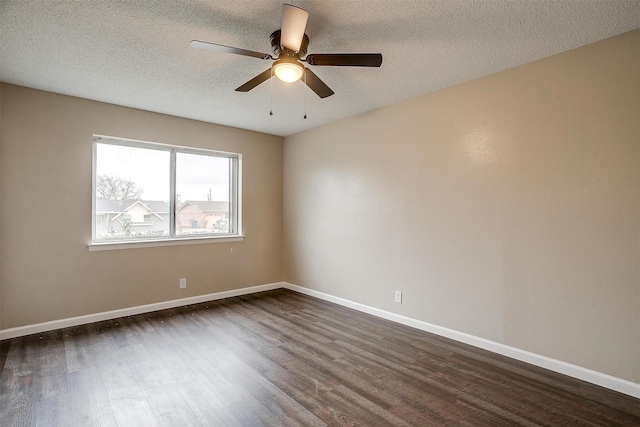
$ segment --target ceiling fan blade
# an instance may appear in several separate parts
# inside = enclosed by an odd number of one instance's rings
[[[206,49],[223,52],[253,57],[261,59],[274,59],[268,54],[262,53],[243,49],[226,46],[212,43],[195,40],[190,41],[190,46],[193,47]]]
[[[318,77],[310,70],[307,68],[305,68],[306,72],[306,77],[305,82],[309,88],[313,90],[320,98],[325,98],[330,96],[334,94],[334,92]]]
[[[302,9],[292,5],[284,4],[283,6],[281,35],[281,46],[284,48],[297,53],[300,49],[306,26],[308,17],[308,12]]]
[[[348,66],[371,67],[380,67],[382,63],[382,55],[378,53],[376,54],[368,54],[359,53],[355,54],[310,54],[304,60],[311,65],[324,66]]]
[[[236,91],[243,92],[247,92],[269,79],[272,75],[271,67],[247,82],[234,90]]]

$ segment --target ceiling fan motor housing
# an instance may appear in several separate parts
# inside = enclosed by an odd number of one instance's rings
[[[274,54],[276,58],[281,58],[281,56],[288,57],[292,57],[296,59],[300,59],[300,57],[304,57],[306,55],[309,42],[309,38],[305,33],[304,35],[298,52],[294,52],[282,47],[281,46],[281,30],[275,30],[270,36],[271,49]]]

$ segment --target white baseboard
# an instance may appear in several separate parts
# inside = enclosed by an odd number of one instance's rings
[[[275,289],[283,288],[285,284],[282,282],[262,285],[214,293],[190,297],[174,300],[138,306],[63,319],[29,325],[13,328],[0,330],[0,340],[2,340],[40,333],[53,330],[124,317],[193,304],[243,295]]]
[[[537,354],[468,334],[397,314],[306,288],[285,282],[282,287],[295,291],[373,315],[418,329],[461,342],[499,354],[537,366],[594,384],[635,397],[640,399],[640,384],[635,383],[592,370]]]
[[[8,339],[95,322],[108,320],[209,301],[250,294],[274,289],[285,288],[402,324],[464,343],[588,382],[635,397],[640,399],[640,384],[635,383],[575,365],[471,335],[348,300],[286,282],[277,282],[268,284],[214,293],[104,312],[0,330],[0,340]]]

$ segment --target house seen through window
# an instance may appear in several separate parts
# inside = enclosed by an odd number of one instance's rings
[[[93,242],[134,241],[198,237],[233,236],[239,234],[238,202],[238,175],[240,156],[236,154],[97,136],[94,140],[93,194]]]

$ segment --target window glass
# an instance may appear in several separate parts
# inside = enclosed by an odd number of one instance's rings
[[[239,156],[234,154],[103,137],[94,137],[94,177],[93,242],[116,241],[139,241],[180,237],[198,237],[218,235],[237,235],[239,230],[237,212],[238,166]]]
[[[177,153],[176,164],[176,194],[177,200],[176,223],[176,235],[192,235],[229,233],[230,203],[230,181],[231,159],[212,156],[199,155],[188,153]]]

